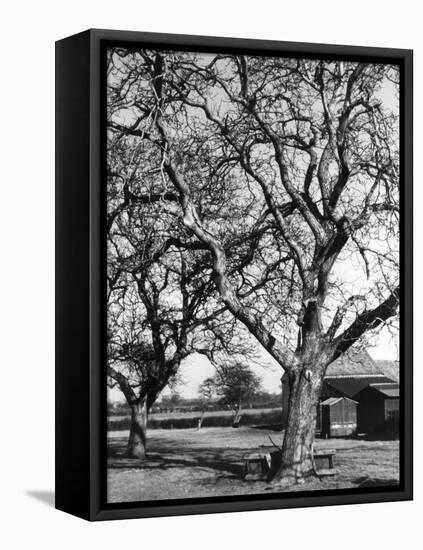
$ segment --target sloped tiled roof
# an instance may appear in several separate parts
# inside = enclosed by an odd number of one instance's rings
[[[350,348],[348,351],[339,357],[332,363],[328,367],[325,376],[325,380],[338,391],[349,397],[351,397],[359,391],[371,383],[382,382],[398,382],[398,367],[394,368],[393,361],[375,361],[365,349],[356,349]],[[284,378],[288,377],[284,372]],[[344,382],[339,382],[344,379]]]
[[[385,360],[375,360],[378,369],[386,376],[397,382],[399,381],[399,361]]]
[[[370,388],[371,388],[377,391],[383,395],[387,397],[394,398],[399,397],[400,388],[398,383],[376,383],[374,384],[370,384]]]
[[[326,373],[326,377],[342,376],[373,375],[381,375],[383,373],[374,360],[370,356],[366,350],[351,350],[351,349],[339,357],[332,363],[328,367]]]
[[[392,383],[392,380],[380,374],[378,374],[371,376],[362,376],[364,375],[357,376],[325,377],[325,383],[338,393],[347,397],[352,398],[358,393],[367,387],[371,384],[380,383]]]

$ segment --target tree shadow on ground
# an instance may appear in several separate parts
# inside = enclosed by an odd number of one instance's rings
[[[358,478],[354,480],[358,487],[365,488],[375,487],[388,486],[394,486],[399,484],[398,479],[383,479],[365,476]]]
[[[283,431],[283,424],[279,423],[280,424],[272,424],[254,425],[250,427],[257,430],[261,430],[270,431],[282,433]]]
[[[251,451],[251,448],[239,449],[233,449],[227,448],[215,450],[203,447],[188,449],[184,446],[178,447],[174,440],[171,452],[167,441],[161,441],[159,445],[154,445],[154,449],[147,452],[147,458],[143,460],[125,457],[126,441],[124,438],[109,443],[108,448],[108,468],[114,469],[135,470],[139,470],[152,468],[165,471],[177,468],[199,468],[221,473],[227,478],[241,478],[243,471],[243,455]]]

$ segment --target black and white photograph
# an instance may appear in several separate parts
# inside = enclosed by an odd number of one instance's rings
[[[422,168],[423,67],[423,36],[418,5],[414,0],[342,3],[336,0],[285,2],[279,0],[199,1],[74,0],[70,3],[24,0],[2,5],[2,175],[1,364],[3,373],[1,451],[0,547],[8,549],[199,550],[329,549],[352,550],[416,548],[423,510],[422,439],[423,412],[420,334],[423,330],[423,263]]]
[[[400,65],[350,59],[195,51],[109,44],[105,50],[105,148],[107,184],[105,227],[107,246],[107,389],[107,503],[117,503],[272,494],[399,486],[400,480],[401,410],[400,317]]]

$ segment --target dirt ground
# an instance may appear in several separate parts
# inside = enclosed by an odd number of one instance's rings
[[[244,455],[251,452],[269,450],[271,445],[269,435],[278,446],[282,440],[282,434],[256,428],[244,427],[239,429],[227,428],[205,428],[199,431],[191,429],[171,430],[150,430],[148,445],[148,459],[144,462],[123,457],[128,433],[123,431],[108,433],[108,502],[121,502],[252,494],[280,492],[280,488],[263,481],[246,482],[242,479]],[[334,465],[339,473],[335,478],[327,478],[284,489],[289,492],[296,491],[366,487],[397,484],[399,479],[399,441],[375,441],[360,439],[316,439],[315,449],[335,449]]]

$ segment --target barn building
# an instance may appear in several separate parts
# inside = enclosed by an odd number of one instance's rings
[[[397,429],[399,417],[400,405],[400,389],[398,383],[377,383],[371,384],[357,394],[357,399],[359,403],[358,410],[358,432],[371,433],[375,431],[382,431],[386,425],[393,431]]]
[[[363,420],[367,413],[363,408],[360,427],[357,419],[360,409],[359,394],[371,385],[396,383],[395,379],[385,374],[385,369],[390,374],[398,373],[398,363],[389,361],[374,361],[366,350],[349,350],[331,364],[327,369],[322,390],[321,400],[317,410],[316,430],[322,432],[322,406],[326,401],[326,406],[333,409],[332,416],[343,419],[337,430],[353,433],[363,427]],[[286,421],[288,408],[289,394],[289,387],[287,375],[283,374],[282,381],[283,421]],[[331,398],[343,398],[353,402],[330,401]],[[355,421],[356,429],[351,429]],[[368,426],[372,422],[370,416]],[[325,411],[324,415],[331,414]],[[325,430],[329,427],[325,424]],[[357,406],[351,403],[358,403]]]

